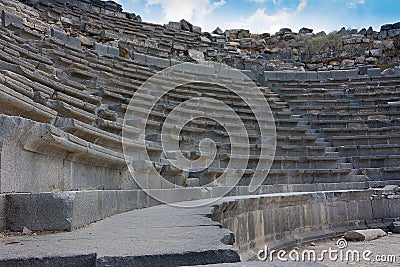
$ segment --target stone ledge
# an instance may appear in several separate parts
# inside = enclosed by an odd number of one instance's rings
[[[148,195],[143,190],[137,190],[96,190],[76,191],[33,193],[24,193],[6,194],[0,195],[3,204],[6,208],[0,213],[0,217],[8,218],[2,228],[13,231],[21,231],[24,226],[33,231],[71,231],[89,224],[117,214],[123,213],[132,210],[149,207],[162,204]],[[183,188],[181,189],[157,190],[152,190],[152,194],[160,197],[165,196],[171,202],[176,202],[200,199],[201,193],[200,188]]]
[[[94,252],[93,254],[73,255],[65,256],[45,257],[29,258],[7,259],[0,259],[0,265],[3,267],[20,267],[33,266],[50,267],[54,266],[73,267],[77,266],[96,267],[96,255]]]
[[[236,196],[223,199],[215,206],[212,215],[212,219],[219,222],[226,228],[234,232],[236,236],[236,246],[240,251],[242,258],[254,258],[258,249],[263,249],[266,243],[270,249],[278,249],[291,247],[300,244],[337,236],[350,229],[365,229],[371,227],[385,227],[388,221],[400,218],[400,198],[390,196],[397,196],[394,191],[390,192],[379,190],[343,190],[339,191],[285,193],[253,196]]]
[[[27,263],[36,263],[41,266],[176,266],[199,265],[228,262],[240,262],[238,252],[232,245],[233,241],[231,232],[226,229],[222,229],[218,223],[212,221],[209,217],[212,208],[208,205],[194,208],[178,208],[166,205],[157,206],[133,211],[118,215],[88,226],[77,231],[42,235],[9,236],[4,238],[0,244],[0,266],[27,266]],[[197,201],[184,202],[188,206],[196,206],[206,203]],[[73,264],[67,264],[69,258]],[[20,250],[22,244],[24,249]]]
[[[1,167],[1,192],[44,192],[56,190],[61,191],[91,189],[129,189],[134,188],[134,183],[127,188],[122,185],[129,180],[126,163],[123,154],[86,141],[64,132],[49,124],[36,122],[31,120],[12,116],[0,115],[0,138],[3,145],[1,152],[2,156]],[[32,176],[38,178],[34,179],[25,179]],[[86,177],[92,177],[91,181],[86,179]]]
[[[283,82],[292,81],[309,81],[332,80],[340,80],[361,79],[370,78],[368,79],[387,77],[400,77],[400,72],[393,72],[387,75],[383,74],[379,68],[368,68],[364,71],[356,69],[344,70],[320,71],[308,71],[304,72],[294,71],[264,71],[263,78],[260,82],[264,85],[270,82],[283,81]]]

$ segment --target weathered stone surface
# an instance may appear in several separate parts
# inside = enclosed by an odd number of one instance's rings
[[[381,26],[381,31],[384,31],[391,30],[393,26],[392,24],[386,24]]]
[[[172,22],[170,21],[169,23],[165,25],[167,29],[174,30],[180,30],[181,28],[181,24],[178,22]]]
[[[118,39],[118,35],[116,35],[113,31],[107,30],[102,30],[102,32],[100,34],[100,38],[105,41],[116,40]]]
[[[196,33],[201,34],[202,30],[201,27],[193,25],[192,28],[193,32]]]
[[[342,61],[342,66],[345,67],[350,67],[354,66],[355,62],[354,60],[346,59]]]
[[[7,11],[3,10],[0,11],[2,12],[1,14],[2,26],[5,27],[9,26],[10,24],[23,25],[23,19],[20,17]]]
[[[205,60],[204,55],[204,53],[203,52],[192,49],[189,49],[188,52],[190,57],[194,60],[198,62],[204,61]]]
[[[78,38],[79,40],[83,46],[93,46],[94,44],[94,39],[86,36],[81,35],[80,34]]]
[[[370,68],[367,70],[367,74],[371,77],[380,77],[381,75],[381,70],[378,68]]]
[[[196,265],[240,261],[238,253],[232,246],[223,244],[220,240],[226,240],[232,242],[232,236],[228,230],[219,228],[219,224],[206,217],[211,211],[210,207],[206,207],[190,209],[180,209],[165,205],[126,213],[92,225],[77,232],[63,233],[30,237],[10,237],[5,243],[19,240],[13,245],[2,245],[0,263],[3,267],[5,261],[11,264],[6,266],[15,266],[16,262],[26,259],[36,258],[38,262],[45,257],[50,258],[49,262],[58,265],[68,258],[72,262],[82,266],[92,266],[86,264],[88,259],[83,255],[92,255],[91,260],[97,261],[96,266],[121,265],[137,266],[141,265],[152,266],[178,265]],[[155,244],[147,246],[138,246],[137,244],[151,243],[155,240],[160,240]],[[24,244],[24,254],[20,253],[20,245]],[[59,242],[63,242],[63,249],[60,253]],[[135,227],[129,226],[135,220]]]
[[[345,232],[344,236],[346,240],[353,241],[368,241],[376,239],[387,235],[387,233],[381,229],[368,229],[366,230],[354,230]]]
[[[387,189],[372,195],[364,195],[366,188],[398,183],[399,165],[396,109],[398,102],[398,68],[392,64],[400,58],[393,37],[400,35],[394,24],[383,32],[342,30],[340,36],[332,35],[324,36],[342,43],[319,51],[311,51],[308,42],[314,40],[313,30],[302,28],[299,35],[285,28],[276,34],[252,34],[246,29],[237,29],[201,34],[201,30],[185,20],[164,26],[141,22],[138,15],[121,13],[120,6],[111,2],[93,1],[76,1],[51,5],[51,0],[46,0],[32,7],[11,0],[2,2],[16,6],[12,14],[23,19],[24,24],[12,23],[5,29],[0,54],[0,112],[33,120],[9,136],[2,136],[0,141],[1,157],[1,193],[26,192],[0,197],[0,229],[6,229],[8,222],[15,229],[51,229],[72,229],[130,209],[160,204],[143,193],[129,175],[121,149],[121,129],[129,100],[143,82],[160,70],[190,59],[197,61],[211,60],[232,65],[256,82],[270,86],[260,88],[267,97],[275,116],[278,146],[272,168],[259,192],[268,193],[325,191],[306,200],[295,194],[286,193],[275,198],[243,200],[240,205],[227,204],[228,216],[242,211],[246,215],[236,220],[235,216],[228,217],[224,223],[229,227],[241,228],[237,241],[245,243],[245,251],[266,241],[264,233],[272,233],[269,240],[284,240],[285,233],[295,236],[309,225],[317,236],[325,236],[358,225],[383,223],[382,218],[392,219],[399,216],[398,193]],[[143,177],[156,195],[165,196],[172,202],[193,198],[214,197],[223,189],[222,185],[199,189],[195,187],[214,181],[231,158],[250,158],[243,178],[231,194],[248,194],[247,186],[258,160],[260,142],[257,121],[253,118],[251,109],[236,95],[222,88],[202,85],[180,88],[161,100],[150,117],[150,132],[145,135],[152,161],[133,161],[133,167],[141,168]],[[224,100],[244,119],[251,141],[250,152],[229,155],[230,139],[219,129],[225,126],[199,120],[182,132],[182,149],[188,152],[205,136],[215,138],[220,151],[210,168],[187,179],[188,191],[169,190],[176,185],[182,185],[187,173],[171,166],[159,148],[160,136],[157,131],[169,109],[192,96],[214,96]],[[222,75],[227,83],[237,86],[248,83],[243,77],[237,82],[234,78],[234,72],[226,71]],[[153,165],[173,184],[160,182],[147,173]],[[195,68],[184,70],[185,80],[207,74],[206,67],[197,73]],[[138,146],[137,122],[131,122],[133,146]],[[4,133],[20,123],[20,119],[12,119],[0,132]],[[140,113],[148,107],[149,98],[144,97],[137,107]],[[13,207],[13,214],[1,214],[6,205]],[[160,86],[167,86],[172,81],[167,78],[158,80]],[[223,114],[230,127],[237,129],[238,125]],[[219,106],[209,105],[210,112],[220,112]],[[122,259],[101,259],[105,265]],[[75,195],[73,201],[67,201],[63,194]],[[360,189],[355,193],[336,191],[349,189]],[[353,66],[371,63],[358,71]],[[80,15],[82,6],[92,10]],[[393,68],[383,71],[375,66],[387,66]],[[274,207],[270,210],[258,210],[259,206]],[[263,220],[273,221],[273,225],[264,225]]]
[[[188,31],[193,31],[193,25],[187,21],[183,19],[181,21],[180,20],[181,30]]]
[[[399,186],[395,185],[387,185],[382,189],[385,191],[391,191],[395,192],[399,191]]]
[[[394,222],[389,225],[389,227],[390,231],[396,234],[400,234],[400,222],[396,221],[398,222]]]
[[[51,36],[60,40],[64,42],[68,42],[69,41],[69,37],[65,32],[55,28],[52,28],[51,31]]]
[[[224,34],[224,33],[218,26],[212,33],[220,35]]]
[[[382,50],[380,49],[374,49],[370,50],[370,52],[371,56],[375,57],[379,57],[382,56]]]
[[[303,29],[302,27],[299,31],[299,35],[300,34],[312,33],[313,31],[313,29],[311,29],[303,27]]]
[[[212,218],[218,221],[236,234],[236,244],[245,251],[252,247],[258,240],[267,240],[269,248],[297,245],[302,242],[302,237],[311,237],[310,232],[318,233],[319,237],[336,233],[336,229],[355,228],[353,224],[356,220],[358,227],[367,227],[364,221],[375,216],[379,211],[371,208],[370,197],[374,196],[374,192],[339,191],[339,192],[300,193],[286,194],[271,194],[255,196],[230,197],[214,206]],[[357,230],[346,232],[345,236],[360,240],[371,240],[387,234],[382,229],[370,229],[368,230]],[[241,254],[242,258],[254,256],[254,251]],[[289,229],[292,232],[296,232],[296,236],[281,234]],[[381,205],[385,202],[385,198],[376,198]],[[255,231],[261,223],[265,224],[261,228]],[[320,231],[320,225],[324,225],[324,231]],[[262,211],[260,217],[258,211]]]

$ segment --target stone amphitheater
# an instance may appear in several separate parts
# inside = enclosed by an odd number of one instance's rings
[[[340,55],[334,52],[304,55],[302,47],[308,38],[316,38],[311,29],[304,28],[297,34],[286,28],[273,35],[266,34],[255,37],[245,30],[216,31],[208,33],[184,20],[161,25],[142,22],[139,15],[124,12],[119,4],[111,1],[89,0],[0,0],[1,19],[0,36],[0,217],[0,266],[187,266],[242,262],[234,266],[270,266],[257,260],[257,252],[266,245],[271,249],[284,249],[341,236],[348,229],[386,228],[400,219],[400,56],[400,23],[384,25],[378,33],[372,30],[339,30],[342,44],[364,50]],[[179,160],[189,162],[189,166],[179,168]],[[192,162],[201,162],[205,168],[195,168]],[[165,137],[167,144],[175,144],[175,150],[164,146]]]

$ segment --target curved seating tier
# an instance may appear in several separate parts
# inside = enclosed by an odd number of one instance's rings
[[[383,154],[379,144],[397,145],[398,107],[396,98],[400,92],[397,79],[297,83],[289,82],[261,88],[275,119],[261,118],[262,127],[258,123],[252,111],[264,109],[262,98],[254,101],[258,104],[251,107],[229,89],[204,82],[198,82],[176,87],[158,101],[145,121],[139,119],[124,126],[124,114],[131,108],[144,115],[153,99],[150,95],[136,93],[142,84],[160,70],[179,63],[167,58],[176,51],[165,47],[176,45],[199,46],[198,34],[180,31],[170,32],[164,27],[130,20],[89,10],[85,14],[61,0],[50,7],[41,1],[34,8],[28,7],[26,13],[15,7],[17,2],[0,0],[3,16],[0,31],[0,112],[3,126],[0,132],[2,153],[0,190],[2,194],[22,193],[16,197],[26,198],[31,193],[39,194],[62,191],[79,191],[81,196],[87,194],[88,203],[97,203],[99,210],[111,195],[92,193],[104,190],[140,203],[120,209],[120,203],[113,203],[110,210],[83,222],[69,225],[70,229],[124,210],[158,204],[157,200],[139,194],[138,187],[127,166],[137,168],[152,189],[170,196],[171,200],[178,201],[214,196],[226,184],[216,182],[230,161],[248,162],[243,169],[244,175],[231,194],[249,194],[248,185],[260,158],[260,140],[270,138],[274,133],[268,123],[276,125],[276,151],[272,167],[258,193],[349,189],[363,189],[395,182],[391,177],[399,157],[394,146]],[[189,159],[198,157],[200,139],[210,138],[215,141],[217,149],[215,161],[203,171],[188,173],[175,167],[168,161],[161,145],[161,127],[173,128],[180,115],[193,112],[190,107],[182,108],[177,115],[169,117],[173,123],[163,123],[171,111],[182,102],[199,96],[213,98],[226,104],[239,116],[247,131],[250,144],[248,152],[242,145],[240,153],[232,154],[227,128],[234,130],[232,136],[242,142],[236,119],[219,106],[209,103],[206,111],[223,114],[224,125],[205,118],[198,118],[186,124],[179,136],[182,153]],[[125,144],[131,149],[146,149],[150,158],[126,162],[123,153],[122,134],[123,126],[129,137]],[[221,79],[234,87],[250,87],[252,82],[235,79],[229,72]],[[178,73],[183,81],[198,77],[207,79],[207,71],[200,73],[189,69]],[[152,166],[171,183],[158,183],[145,169]],[[51,12],[63,17],[68,34],[60,26],[49,22]],[[174,78],[165,77],[156,79],[159,90],[172,84]],[[188,194],[181,192],[188,179],[193,182]],[[153,38],[158,45],[143,44],[144,36]],[[114,45],[114,33],[127,39]],[[67,196],[62,203],[70,208],[74,207]],[[137,106],[129,107],[133,95],[138,99]],[[90,40],[81,37],[83,31],[92,33]],[[141,125],[146,125],[146,135],[141,137]],[[243,93],[251,98],[256,94],[250,90]],[[260,126],[269,135],[260,136]],[[6,12],[15,14],[11,23]],[[171,44],[162,44],[161,40],[170,40]],[[19,229],[22,225],[15,223],[12,228]],[[26,136],[22,134],[27,128],[30,132]],[[15,158],[17,163],[7,166]],[[125,55],[123,49],[132,49]],[[128,195],[124,190],[136,192]],[[12,147],[18,152],[9,153]],[[9,137],[14,132],[18,138]]]
[[[354,79],[320,81],[318,82],[272,81],[273,90],[281,96],[293,110],[295,114],[302,116],[305,120],[326,143],[336,153],[344,160],[349,163],[356,173],[366,175],[367,180],[381,184],[381,182],[399,184],[398,173],[399,159],[399,121],[400,107],[399,103],[400,91],[400,77],[391,77],[371,78],[367,77],[362,81],[354,81]]]

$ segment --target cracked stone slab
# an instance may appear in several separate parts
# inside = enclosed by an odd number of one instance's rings
[[[43,266],[52,266],[61,264],[66,259],[71,258],[76,265],[92,266],[87,262],[93,262],[94,266],[160,266],[195,265],[240,261],[239,254],[232,245],[226,245],[220,242],[232,233],[228,230],[222,229],[219,223],[213,221],[208,217],[213,207],[209,206],[194,208],[178,208],[166,205],[162,205],[128,212],[114,216],[75,231],[41,235],[19,236],[4,237],[0,239],[0,266],[32,266],[23,263],[36,262]],[[96,264],[92,259],[96,253]]]

